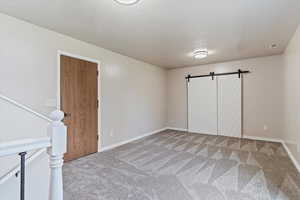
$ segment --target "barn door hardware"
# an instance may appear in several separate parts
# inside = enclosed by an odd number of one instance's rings
[[[215,73],[214,72],[210,72],[210,74],[212,78],[213,81],[214,79]]]
[[[238,77],[241,78],[242,74],[250,73],[250,71],[246,70],[248,71],[243,71],[239,69],[238,71],[234,72],[220,73],[210,72],[210,74],[203,75],[199,75],[195,76],[188,75],[186,78],[188,81],[189,83],[190,79],[195,78],[208,77],[212,77],[212,79],[213,81],[215,76],[220,76],[231,75],[238,74]]]
[[[238,73],[238,77],[241,78],[241,74],[242,72],[239,68]]]

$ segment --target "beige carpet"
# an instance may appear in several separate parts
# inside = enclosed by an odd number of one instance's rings
[[[103,153],[99,153],[68,163],[63,167],[65,199],[70,200],[300,200],[300,176],[281,144],[244,139],[238,139],[226,137],[202,135],[168,130],[146,138]]]

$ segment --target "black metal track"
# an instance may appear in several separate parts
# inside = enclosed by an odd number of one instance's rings
[[[186,78],[188,81],[193,78],[209,77],[212,77],[213,80],[215,76],[219,76],[232,75],[236,74],[240,75],[238,76],[240,79],[241,75],[241,74],[250,73],[250,71],[246,70],[248,71],[243,71],[239,69],[237,72],[232,72],[222,73],[218,73],[210,72],[210,74],[203,75],[199,75],[195,76],[188,75]]]

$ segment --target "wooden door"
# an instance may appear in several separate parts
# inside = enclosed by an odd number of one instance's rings
[[[67,148],[67,152],[64,157],[65,161],[69,161],[97,152],[98,148],[98,77],[97,64],[87,61],[66,56],[60,56],[60,75],[61,103],[61,107],[65,115],[64,123],[68,126]]]

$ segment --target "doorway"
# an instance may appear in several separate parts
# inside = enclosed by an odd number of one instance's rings
[[[98,152],[98,63],[66,55],[60,55],[60,104],[61,110],[65,113],[64,124],[68,127],[67,146],[67,152],[64,157],[64,161],[71,161],[90,154]]]

